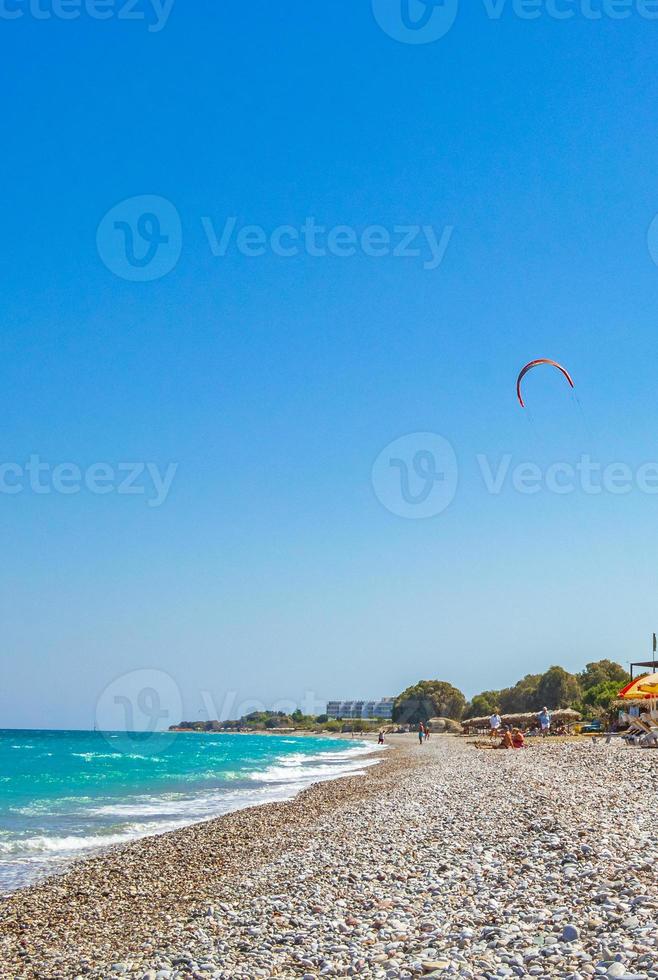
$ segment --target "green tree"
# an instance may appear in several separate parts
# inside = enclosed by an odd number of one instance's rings
[[[277,716],[272,715],[264,719],[264,724],[267,729],[275,729],[279,727],[288,727],[285,723],[285,721],[289,721],[289,719],[284,720]]]
[[[588,663],[585,668],[578,676],[582,688],[585,692],[590,689],[609,682],[615,682],[618,686],[618,690],[623,686],[630,681],[630,676],[626,670],[619,664],[608,659],[604,659],[599,661]]]
[[[582,704],[584,705],[609,709],[613,701],[617,698],[621,685],[619,681],[609,680],[591,687],[583,693]]]
[[[464,714],[466,718],[482,717],[493,713],[495,709],[499,707],[500,697],[501,691],[486,691],[474,696],[471,701],[466,707]]]
[[[421,681],[406,690],[396,698],[393,711],[393,720],[405,724],[416,724],[437,716],[460,720],[465,707],[466,700],[462,692],[447,682],[435,680],[431,681]]]
[[[564,668],[557,666],[552,666],[545,673],[541,675],[537,689],[537,707],[547,706],[549,709],[566,708],[579,700],[582,694],[578,676],[568,673]]]
[[[542,675],[538,674],[528,674],[513,686],[500,692],[499,707],[503,713],[516,713],[537,710],[542,706],[539,702],[538,688]]]

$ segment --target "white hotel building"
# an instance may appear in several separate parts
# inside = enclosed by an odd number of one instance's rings
[[[328,701],[326,712],[329,719],[333,720],[352,719],[373,719],[392,720],[394,698],[382,698],[377,700]]]

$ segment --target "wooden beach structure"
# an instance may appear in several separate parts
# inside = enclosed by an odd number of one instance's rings
[[[520,713],[501,714],[502,727],[518,728],[523,731],[539,727],[538,712],[524,712]],[[557,709],[551,712],[551,728],[564,727],[568,730],[582,719],[582,714],[572,709]],[[464,735],[490,733],[489,715],[461,720]]]
[[[657,657],[658,653],[658,636],[654,631],[652,638],[652,661],[638,661],[630,662],[630,676],[632,682],[636,670],[640,670],[640,674],[651,673],[655,673],[658,669]]]
[[[658,664],[655,657],[650,661],[635,661],[629,663],[631,680],[633,680],[635,672],[639,671],[640,674],[649,672],[654,673],[658,670]]]
[[[444,734],[461,734],[460,723],[453,719],[436,716],[429,719],[426,724],[431,733]]]

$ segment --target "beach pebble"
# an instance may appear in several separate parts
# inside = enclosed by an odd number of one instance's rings
[[[360,977],[375,980],[439,977],[472,980],[515,978],[658,978],[658,889],[653,870],[658,862],[651,809],[624,808],[639,783],[652,786],[658,776],[658,753],[599,746],[542,740],[513,755],[474,748],[460,739],[434,738],[419,751],[412,741],[362,777],[317,784],[290,803],[261,807],[136,843],[81,864],[53,882],[16,896],[1,906],[0,956],[12,978],[83,976],[92,980],[268,980],[274,978]]]

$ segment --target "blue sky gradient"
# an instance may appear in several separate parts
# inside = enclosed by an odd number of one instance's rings
[[[2,462],[24,464],[34,453],[51,464],[177,463],[176,475],[163,506],[149,508],[147,495],[0,492],[3,557],[0,596],[3,627],[0,726],[88,727],[106,686],[124,672],[153,667],[175,678],[188,718],[205,709],[201,692],[262,700],[392,695],[421,677],[445,677],[472,694],[558,662],[573,670],[606,655],[623,662],[647,653],[651,631],[657,628],[658,497],[635,488],[628,494],[487,493],[476,458],[575,462],[582,453],[635,468],[658,457],[658,275],[646,236],[658,209],[658,77],[654,69],[658,23],[632,10],[628,19],[522,19],[510,5],[493,21],[482,3],[462,3],[452,30],[432,44],[402,44],[379,28],[368,0],[236,4],[178,1],[162,31],[149,31],[145,20],[0,18],[3,84],[1,351]],[[312,217],[325,226],[454,228],[441,266],[427,271],[421,257],[274,255],[212,254],[201,219],[221,229],[229,215],[268,231]],[[380,504],[370,474],[377,455],[399,436],[436,432],[453,444],[459,468],[458,490],[449,508],[426,520],[403,519]],[[172,270],[154,282],[128,282],[105,265],[95,242],[99,225],[110,208],[140,194],[171,201],[183,226],[180,257]],[[557,373],[541,369],[525,379],[530,414],[516,403],[515,376],[524,362],[545,355],[567,364],[577,384],[578,403]]]

